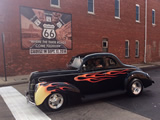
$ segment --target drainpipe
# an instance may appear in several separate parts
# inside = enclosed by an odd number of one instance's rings
[[[144,63],[147,63],[147,0],[145,0],[145,42],[144,55]]]

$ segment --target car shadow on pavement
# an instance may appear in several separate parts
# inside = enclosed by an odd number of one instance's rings
[[[80,110],[84,108],[84,107],[87,108],[89,106],[94,106],[96,104],[103,103],[107,103],[118,107],[123,109],[130,110],[130,107],[126,107],[127,105],[132,107],[136,107],[137,105],[138,104],[134,102],[137,101],[141,101],[141,103],[143,103],[143,99],[147,99],[148,98],[153,97],[152,93],[153,92],[149,90],[145,90],[140,96],[134,97],[129,96],[125,93],[121,93],[116,95],[105,96],[105,95],[100,97],[95,95],[94,97],[90,97],[89,99],[86,99],[81,102],[76,103],[67,105],[62,109],[58,111],[49,111],[45,109],[46,108],[40,106],[39,108],[48,115],[55,114],[55,113],[58,114],[62,114],[68,112],[74,112],[74,111],[79,109]]]

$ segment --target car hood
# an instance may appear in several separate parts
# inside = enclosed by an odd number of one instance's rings
[[[79,71],[77,70],[51,70],[47,71],[38,71],[32,72],[30,76],[30,80],[35,79],[35,80],[41,78],[42,77],[46,77],[58,75],[65,75],[73,73],[77,73]]]

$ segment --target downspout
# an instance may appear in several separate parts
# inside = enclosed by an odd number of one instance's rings
[[[144,63],[147,63],[147,0],[145,0],[145,42],[144,55]]]

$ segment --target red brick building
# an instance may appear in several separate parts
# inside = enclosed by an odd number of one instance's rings
[[[1,0],[0,5],[0,35],[1,33],[0,42],[0,75],[4,76],[4,61],[6,64],[6,69],[7,75],[15,75],[28,74],[33,71],[63,68],[70,59],[74,55],[86,52],[100,52],[104,51],[112,53],[118,56],[122,62],[130,64],[137,63],[160,61],[160,0],[84,0],[12,0]],[[5,52],[5,62],[4,59],[4,54]]]

